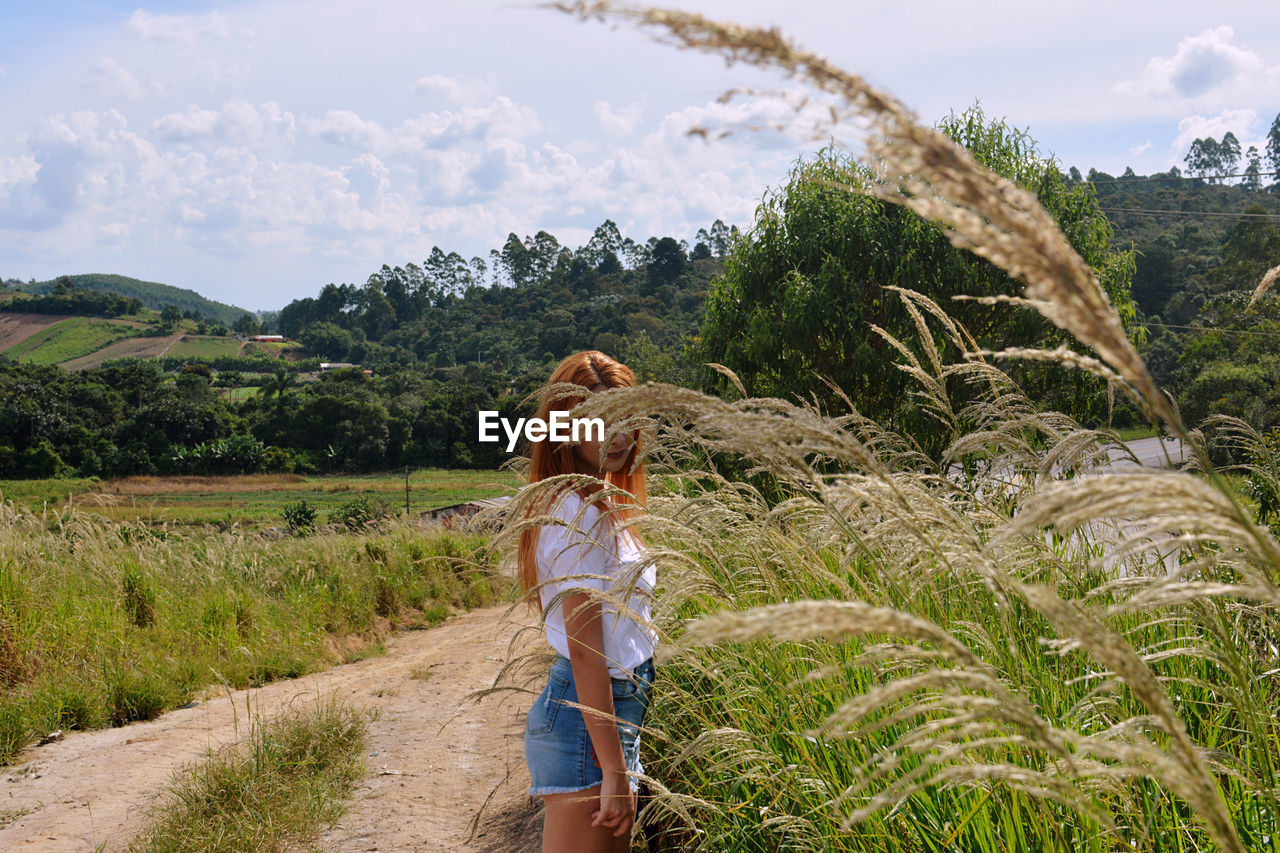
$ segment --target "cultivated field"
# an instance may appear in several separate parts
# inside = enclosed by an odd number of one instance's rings
[[[94,353],[111,343],[136,335],[143,325],[129,321],[76,317],[64,319],[30,336],[5,352],[10,358],[44,364],[59,364]]]
[[[117,341],[87,355],[64,362],[60,365],[70,370],[94,368],[109,360],[124,358],[150,358],[167,354],[168,350],[182,337],[181,333],[159,337],[132,337]]]
[[[166,354],[170,356],[209,359],[224,357],[232,357],[240,354],[242,343],[233,337],[219,336],[202,336],[191,334],[184,334]]]
[[[58,315],[0,312],[0,352],[5,352],[57,323],[66,320],[66,316]]]
[[[304,500],[319,510],[321,524],[343,505],[363,498],[373,503],[384,502],[394,514],[405,511],[405,480],[402,472],[388,474],[308,476],[289,474],[270,474],[220,477],[136,477],[107,481],[88,479],[0,481],[0,499],[9,499],[34,511],[59,510],[73,504],[80,511],[114,521],[140,520],[150,524],[235,524],[253,526],[282,526],[284,506]],[[409,505],[411,514],[478,498],[503,495],[519,484],[516,476],[508,472],[429,469],[411,471],[409,479]]]

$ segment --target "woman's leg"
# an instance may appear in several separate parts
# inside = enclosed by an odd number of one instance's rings
[[[545,805],[542,853],[629,853],[631,846],[630,831],[618,839],[613,836],[613,827],[591,826],[592,815],[600,806],[600,787],[596,786],[579,792],[543,795]]]

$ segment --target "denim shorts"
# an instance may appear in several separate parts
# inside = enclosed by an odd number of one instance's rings
[[[581,711],[562,702],[578,702],[570,660],[558,655],[549,672],[547,684],[528,713],[524,741],[525,753],[532,782],[529,795],[537,796],[580,791],[603,783],[603,773],[596,755]],[[639,758],[640,731],[648,705],[655,673],[653,662],[651,658],[634,669],[635,680],[611,678],[614,712],[627,770],[636,773],[644,772]],[[637,790],[637,781],[631,778],[631,788]]]

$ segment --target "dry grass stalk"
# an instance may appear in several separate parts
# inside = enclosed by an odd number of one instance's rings
[[[1110,828],[1112,815],[1089,797],[1149,776],[1188,802],[1219,849],[1244,849],[1219,787],[1220,778],[1243,777],[1255,791],[1274,791],[1268,774],[1242,757],[1214,756],[1193,741],[1161,673],[1171,661],[1193,658],[1231,670],[1223,683],[1200,686],[1263,732],[1250,692],[1263,657],[1244,659],[1238,647],[1267,633],[1256,629],[1243,641],[1212,630],[1225,618],[1245,619],[1242,601],[1258,601],[1257,613],[1273,614],[1280,550],[1227,492],[1182,473],[1092,476],[1063,484],[1053,478],[1090,471],[1107,458],[1117,439],[1035,406],[978,348],[970,336],[925,296],[898,290],[923,340],[922,356],[888,336],[927,405],[954,434],[941,470],[906,439],[850,411],[839,418],[773,398],[726,401],[671,386],[648,385],[586,399],[575,414],[644,420],[656,414],[649,460],[671,463],[677,489],[652,497],[651,508],[672,559],[654,620],[679,641],[663,657],[698,670],[732,658],[699,657],[713,644],[771,638],[812,645],[817,639],[886,634],[902,641],[876,643],[857,661],[887,678],[841,704],[813,733],[833,738],[857,734],[879,748],[861,759],[846,790],[825,791],[828,805],[852,805],[855,821],[933,785],[1005,786],[1068,806]],[[903,205],[941,226],[954,244],[973,251],[1027,282],[1023,294],[995,298],[1032,306],[1098,354],[1005,352],[1071,363],[1106,377],[1193,444],[1201,468],[1212,473],[1205,447],[1150,379],[1098,281],[1030,193],[980,167],[966,151],[918,122],[902,104],[770,31],[721,24],[687,13],[582,2],[556,7],[585,18],[622,19],[653,29],[670,43],[785,72],[845,101],[849,113],[866,120],[875,180],[854,189]],[[1056,721],[1044,713],[1007,645],[1030,632],[1065,661],[1087,663],[1074,686],[1084,694]],[[677,762],[708,761],[765,784],[787,778],[786,768],[746,733],[717,726],[676,752]],[[710,460],[716,452],[741,456],[785,485],[788,496],[774,507],[747,485],[718,479]],[[946,595],[989,599],[987,618],[948,626],[906,611],[901,601],[948,613]],[[1111,546],[1129,571],[1151,569],[1142,561],[1162,547],[1185,551],[1187,561],[1168,576],[1107,577],[1105,559]],[[946,340],[974,360],[951,366],[927,331],[928,318],[941,325]],[[689,601],[722,611],[681,627],[675,607]],[[779,814],[775,825],[802,838],[812,818]],[[953,381],[976,392],[957,412],[946,392]],[[793,682],[810,685],[837,671],[819,663]],[[843,601],[796,600],[795,589],[817,588]],[[1159,643],[1138,640],[1155,624],[1168,630]],[[1123,631],[1114,624],[1120,614],[1146,622]],[[1145,712],[1129,715],[1120,695],[1140,701]]]
[[[1045,317],[1096,351],[1137,392],[1137,396],[1178,434],[1186,432],[1177,415],[1160,392],[1128,338],[1121,321],[1090,267],[1080,258],[1032,193],[980,165],[967,151],[940,132],[921,125],[914,113],[896,98],[871,86],[866,80],[790,43],[777,31],[717,22],[689,12],[584,1],[551,5],[585,19],[621,19],[655,31],[678,47],[719,54],[727,59],[783,72],[843,101],[853,115],[867,122],[866,143],[876,177],[868,186],[848,187],[909,208],[940,227],[955,246],[972,251],[1026,282],[1026,296]],[[833,110],[832,124],[845,120],[846,114]]]
[[[1247,307],[1252,307],[1273,285],[1280,275],[1280,265],[1277,265],[1266,272],[1252,295]]]

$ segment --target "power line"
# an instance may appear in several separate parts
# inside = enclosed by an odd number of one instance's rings
[[[1215,328],[1215,327],[1183,325],[1143,322],[1138,324],[1147,327],[1157,327],[1184,330],[1208,332],[1212,331],[1225,333],[1266,337],[1280,337],[1280,333],[1274,332],[1263,332],[1250,330]]]
[[[1280,221],[1280,214],[1234,213],[1222,212],[1135,208],[1099,207],[1103,211],[1109,213],[1126,213],[1138,215],[1157,216],[1193,216],[1215,218],[1246,219],[1260,219],[1270,221]]]
[[[1155,176],[1149,176],[1095,180],[1084,180],[1083,182],[1097,185],[1121,183],[1167,182],[1171,181],[1204,180],[1250,177],[1255,174],[1259,177],[1266,176],[1277,176],[1280,172],[1274,171],[1265,171],[1267,172],[1203,175]]]

